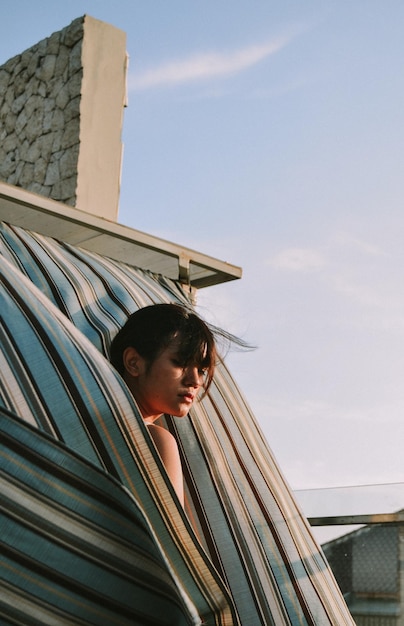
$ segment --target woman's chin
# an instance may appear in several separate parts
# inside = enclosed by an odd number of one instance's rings
[[[180,409],[174,413],[171,413],[171,415],[178,418],[182,418],[187,416],[189,412],[190,408],[191,407],[187,407],[183,409]]]

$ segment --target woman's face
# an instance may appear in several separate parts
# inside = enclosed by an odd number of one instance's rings
[[[145,421],[151,423],[164,413],[183,418],[189,411],[204,381],[205,373],[194,364],[190,364],[183,368],[178,359],[179,339],[175,338],[168,347],[161,352],[149,367],[146,361],[137,352],[134,348],[126,348],[124,355],[124,361],[126,366],[125,379],[139,407]]]

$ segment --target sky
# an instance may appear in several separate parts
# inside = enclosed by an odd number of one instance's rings
[[[197,308],[200,314],[257,346],[252,352],[230,352],[226,361],[255,414],[290,485],[297,490],[404,482],[403,442],[404,438],[404,208],[404,3],[400,0],[204,0],[87,0],[13,0],[0,21],[0,64],[86,13],[126,31],[129,57],[128,98],[123,131],[124,153],[119,222],[244,268],[242,279],[199,291]]]

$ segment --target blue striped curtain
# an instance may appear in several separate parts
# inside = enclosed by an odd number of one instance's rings
[[[0,408],[1,507],[0,606],[1,623],[26,624],[118,624],[122,626],[137,624],[189,624],[198,623],[181,594],[163,556],[156,543],[141,508],[122,483],[63,444],[5,410]]]
[[[60,542],[69,568],[62,578],[47,576],[53,594],[43,597],[33,582],[25,585],[11,575],[7,565],[1,566],[0,583],[11,595],[0,594],[0,614],[12,622],[13,597],[23,597],[27,615],[34,604],[47,615],[61,615],[65,621],[41,622],[63,624],[204,624],[257,626],[262,625],[341,625],[354,624],[328,566],[301,513],[244,398],[224,364],[218,368],[209,395],[193,408],[188,419],[167,420],[166,426],[176,435],[182,456],[186,486],[186,511],[181,509],[136,407],[120,378],[106,360],[111,339],[133,310],[154,302],[188,302],[178,283],[3,223],[0,240],[2,279],[2,356],[0,402],[5,411],[4,428],[17,428],[29,434],[24,453],[13,448],[5,459],[24,459],[19,488],[24,509],[17,523],[12,515],[7,516],[7,547],[22,545],[19,554],[22,567],[32,579],[35,567],[45,574],[54,571]],[[90,524],[82,511],[76,514],[86,519],[69,528],[69,540],[63,535],[58,544],[59,505],[52,490],[61,489],[73,469],[86,480],[72,480],[82,499],[91,509],[95,492],[103,499],[103,487],[123,502],[120,520],[110,519],[119,541],[126,541],[120,524],[127,516],[135,537],[144,532],[150,549],[139,555],[140,541],[128,545],[128,559],[141,564],[128,574],[128,588],[133,588],[134,607],[120,597],[110,601],[100,621],[91,612],[106,589],[115,597],[108,556],[109,544],[101,556],[96,551],[91,566],[83,566],[77,547],[83,527],[92,546],[104,531],[94,516]],[[32,554],[27,550],[31,498],[38,510],[42,498],[40,486],[29,483],[31,473],[37,473],[43,442],[67,460],[65,476],[50,479],[48,506],[55,501],[54,522],[45,540],[47,546]],[[156,598],[143,592],[138,575],[143,564]],[[74,518],[75,498],[64,504],[63,519]],[[70,589],[83,589],[80,599],[73,602]],[[9,477],[8,460],[4,462],[5,481]],[[44,557],[37,566],[38,554]],[[76,463],[68,464],[73,455]]]

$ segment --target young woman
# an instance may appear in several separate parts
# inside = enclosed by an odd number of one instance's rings
[[[214,335],[210,327],[194,313],[185,307],[177,304],[157,304],[140,309],[132,314],[114,339],[111,346],[111,362],[124,379],[137,404],[180,501],[184,505],[183,476],[177,444],[170,432],[155,423],[164,413],[181,418],[187,415],[192,405],[199,395],[206,393],[211,384],[218,355]]]

